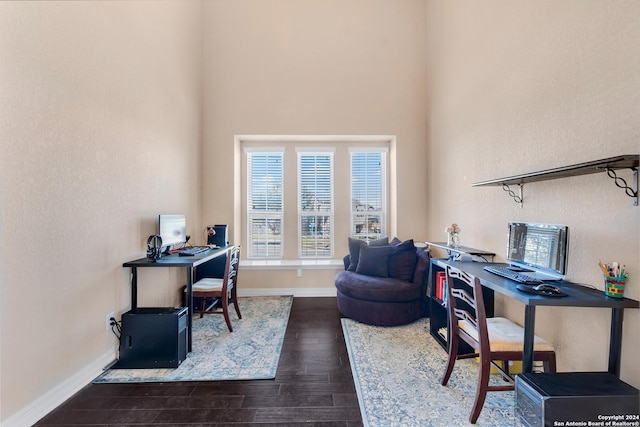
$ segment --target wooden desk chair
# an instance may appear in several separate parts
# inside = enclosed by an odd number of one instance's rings
[[[488,391],[506,391],[514,389],[514,381],[508,370],[508,361],[522,360],[523,354],[524,329],[506,318],[496,317],[487,319],[481,285],[478,278],[448,265],[446,269],[449,329],[448,362],[442,382],[442,386],[447,384],[457,359],[480,357],[478,384],[474,405],[469,420],[473,425],[478,419]],[[556,361],[553,346],[548,342],[536,336],[534,340],[534,360],[544,362],[545,372],[556,372]],[[491,366],[495,367],[508,384],[498,385],[489,385],[490,371]],[[458,355],[459,339],[465,342],[477,351],[469,354]],[[496,361],[501,361],[501,366],[497,365]]]
[[[234,332],[230,321],[228,308],[231,301],[240,320],[242,318],[238,304],[237,297],[237,285],[238,269],[240,258],[240,246],[234,246],[228,253],[226,257],[224,276],[223,278],[202,278],[192,285],[192,294],[194,298],[201,297],[201,303],[199,309],[193,311],[199,313],[201,318],[206,314],[210,313],[215,314],[223,314],[227,325],[230,332]]]

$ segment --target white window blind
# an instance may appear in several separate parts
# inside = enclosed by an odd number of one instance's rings
[[[351,156],[351,236],[364,240],[373,240],[386,236],[386,160],[387,154],[385,149],[376,149],[360,150],[354,149],[350,150]]]
[[[247,242],[249,258],[282,258],[282,237],[284,213],[283,206],[283,152],[255,152],[247,151]]]
[[[525,244],[524,252],[524,261],[537,265],[548,266],[549,268],[558,269],[563,268],[559,264],[561,259],[558,255],[560,248],[560,243],[557,230],[546,229],[541,227],[528,227],[536,232],[527,234],[524,240]]]
[[[304,258],[313,258],[332,257],[334,250],[334,228],[333,150],[308,152],[299,148],[298,153],[298,236],[299,257]]]

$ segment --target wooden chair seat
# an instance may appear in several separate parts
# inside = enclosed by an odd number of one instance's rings
[[[193,292],[205,292],[218,290],[222,289],[223,285],[223,278],[203,278],[198,281],[192,285]]]

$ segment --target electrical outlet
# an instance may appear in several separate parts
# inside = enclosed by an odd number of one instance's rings
[[[112,312],[108,314],[107,314],[105,319],[106,323],[106,329],[107,331],[111,331],[112,327],[111,326],[112,318],[115,322],[115,314],[116,313]]]

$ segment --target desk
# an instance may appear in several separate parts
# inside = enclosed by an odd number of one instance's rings
[[[186,286],[187,292],[186,299],[188,307],[187,326],[187,351],[191,353],[192,349],[193,297],[192,296],[193,274],[193,268],[203,264],[217,257],[225,255],[234,247],[232,245],[221,248],[212,249],[194,256],[179,256],[179,254],[165,255],[155,261],[149,260],[147,257],[123,263],[123,267],[130,267],[132,272],[131,287],[131,310],[137,309],[137,268],[177,267],[186,269]]]
[[[469,255],[473,257],[481,258],[485,262],[493,262],[494,253],[472,248],[464,246],[454,247],[448,246],[446,242],[428,242],[428,241],[424,243],[429,247],[434,247],[445,250],[450,260],[459,259],[463,255]]]
[[[432,267],[445,269],[447,264],[455,267],[479,278],[480,282],[483,286],[503,295],[521,302],[525,305],[523,363],[523,373],[532,372],[533,362],[533,348],[535,321],[535,307],[540,306],[577,307],[599,307],[611,309],[611,326],[609,350],[608,372],[618,377],[620,372],[620,353],[622,341],[623,312],[625,308],[640,308],[640,302],[632,299],[607,297],[604,292],[574,283],[563,281],[557,283],[568,296],[559,298],[524,293],[516,288],[519,283],[482,270],[486,263],[464,262],[440,259],[432,259]]]

